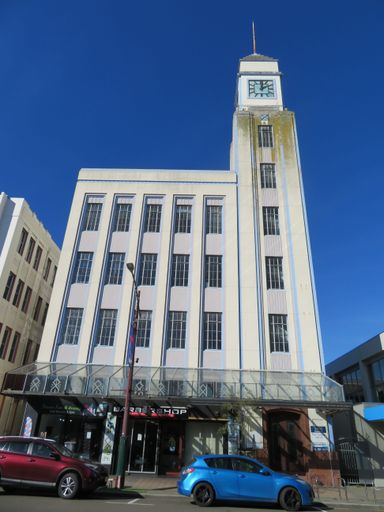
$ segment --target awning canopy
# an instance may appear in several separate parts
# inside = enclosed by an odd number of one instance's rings
[[[276,405],[282,403],[327,409],[338,409],[346,407],[342,386],[322,373],[283,371],[237,370],[225,370],[135,366],[133,372],[132,400],[143,401],[166,399],[176,402],[190,403],[192,405],[208,403],[217,404],[228,402],[239,402],[257,405]],[[69,397],[76,396],[121,400],[125,395],[127,390],[129,367],[108,365],[49,363],[36,362],[9,372],[5,375],[1,393],[17,398],[40,395]]]

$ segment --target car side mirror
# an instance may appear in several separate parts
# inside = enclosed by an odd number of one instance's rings
[[[49,458],[56,460],[60,460],[60,455],[56,453],[52,452],[51,452],[49,456]]]
[[[259,473],[264,476],[271,476],[271,473],[268,471],[264,469],[260,469]]]

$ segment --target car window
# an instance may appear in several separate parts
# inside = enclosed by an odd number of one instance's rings
[[[212,468],[221,469],[225,469],[232,470],[231,459],[226,457],[216,457],[214,458],[209,458],[205,459],[205,461],[208,466]]]
[[[7,448],[6,446],[6,451],[21,454],[26,454],[28,450],[29,443],[28,442],[14,441],[9,441]]]
[[[4,450],[5,452],[6,448],[7,442],[5,441],[0,441],[0,450]]]
[[[263,467],[253,461],[249,461],[244,459],[237,458],[233,458],[233,466],[234,470],[239,471],[241,471],[251,473],[259,473],[259,472],[262,468]]]
[[[36,456],[45,457],[50,457],[51,454],[54,453],[52,449],[47,445],[42,443],[34,443],[33,446],[32,451],[32,455]]]

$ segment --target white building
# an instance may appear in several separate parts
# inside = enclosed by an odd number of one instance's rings
[[[46,318],[60,253],[58,248],[47,231],[31,210],[25,199],[8,197],[5,193],[0,193],[0,383],[6,372],[36,360]],[[20,423],[23,404],[22,402],[17,413],[18,402],[0,395],[0,433],[9,433]]]
[[[173,473],[194,453],[237,449],[250,450],[273,467],[310,476],[312,449],[330,450],[327,418],[316,408],[342,404],[342,389],[323,374],[322,353],[294,115],[283,107],[281,76],[276,59],[254,54],[240,60],[229,170],[211,171],[112,169],[81,169],[66,231],[59,272],[37,365],[21,371],[25,379],[19,387],[6,383],[3,391],[14,395],[22,391],[28,395],[29,417],[33,419],[36,431],[75,443],[78,449],[113,465],[113,431],[118,439],[126,382],[127,342],[135,305],[131,274],[126,269],[126,262],[133,262],[141,295],[130,427],[131,447],[127,465],[130,471]],[[231,419],[228,440],[222,433],[229,413]]]

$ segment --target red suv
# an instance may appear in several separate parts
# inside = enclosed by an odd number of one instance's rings
[[[10,436],[0,436],[0,485],[5,491],[16,488],[33,487],[56,489],[58,496],[67,499],[73,498],[81,492],[89,492],[106,483],[108,474],[104,466],[90,461],[78,458],[74,453],[52,440],[38,438]]]

